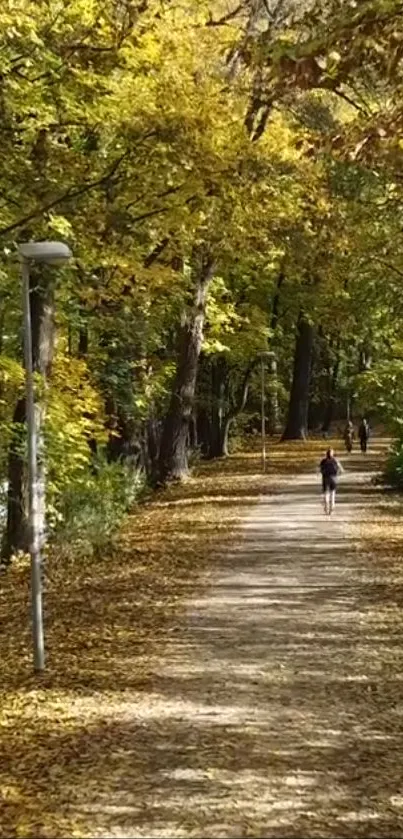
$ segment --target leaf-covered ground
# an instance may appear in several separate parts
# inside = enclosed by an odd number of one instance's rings
[[[127,522],[115,553],[95,562],[62,562],[49,557],[46,572],[46,619],[47,671],[39,680],[31,675],[29,623],[29,568],[18,562],[1,581],[1,666],[0,837],[200,836],[403,836],[395,779],[390,781],[397,711],[387,732],[383,723],[392,695],[400,703],[400,662],[386,638],[403,639],[399,600],[403,582],[398,560],[403,532],[395,501],[372,491],[365,475],[378,464],[381,450],[366,460],[363,474],[351,474],[333,524],[334,550],[320,544],[324,525],[313,475],[305,486],[304,469],[310,473],[324,445],[273,446],[266,477],[260,474],[259,454],[236,454],[226,463],[206,465],[186,485],[169,490],[134,512]],[[344,739],[343,759],[335,724],[352,735],[363,720],[363,703],[377,720],[373,743],[360,753],[353,735]],[[365,795],[368,778],[369,817],[346,801],[342,777],[346,760],[351,765],[354,800]],[[315,669],[331,658],[341,678],[316,682]],[[386,811],[371,810],[375,784],[384,786]],[[368,631],[372,650],[362,643],[362,654],[348,647]],[[295,667],[312,653],[307,672],[295,679]],[[366,773],[370,760],[381,761],[375,780]],[[331,600],[338,562],[341,591]],[[331,709],[333,735],[326,732],[327,703]],[[350,469],[362,468],[364,461],[354,455]],[[355,588],[351,605],[350,566]],[[366,579],[361,587],[359,581],[364,562]],[[366,520],[366,501],[371,505],[370,522]],[[321,593],[314,595],[319,573]],[[241,534],[239,522],[250,521]],[[367,832],[371,823],[381,832]]]

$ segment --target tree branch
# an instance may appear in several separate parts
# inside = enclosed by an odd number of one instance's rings
[[[234,419],[237,415],[243,411],[246,405],[248,396],[250,379],[253,372],[260,360],[260,358],[255,358],[248,366],[245,372],[240,386],[235,404],[233,406],[228,412],[226,419],[227,421]]]
[[[69,202],[101,186],[111,180],[118,170],[124,160],[128,158],[133,151],[133,147],[123,153],[112,165],[108,171],[98,178],[92,181],[85,183],[80,187],[75,188],[71,187],[62,195],[50,201],[18,220],[9,225],[0,229],[0,236],[4,236],[17,229],[23,226],[34,219],[39,217],[55,207],[66,202]],[[141,143],[154,133],[150,132],[142,138]],[[136,147],[140,144],[136,143]]]
[[[130,217],[130,223],[138,223],[159,214],[163,214],[169,211],[170,207],[164,207],[162,208],[157,208],[153,210],[148,211],[140,215],[134,217]]]
[[[353,107],[360,113],[367,117],[371,114],[367,111],[339,88],[335,87],[333,92],[340,98],[345,101]]]
[[[149,268],[156,261],[166,248],[170,241],[170,237],[166,237],[159,243],[158,243],[144,260],[144,268]]]
[[[389,269],[395,272],[399,277],[403,278],[403,271],[398,269],[397,267],[392,264],[388,262],[388,261],[376,256],[377,255],[373,255],[372,258],[373,259],[377,262],[383,265]]]
[[[217,20],[210,18],[206,24],[206,26],[211,27],[218,27],[224,25],[237,16],[239,12],[245,9],[245,2],[241,2],[235,9],[225,15],[221,18]]]
[[[39,217],[60,204],[70,201],[107,182],[112,178],[121,164],[128,156],[129,152],[127,151],[115,162],[109,171],[99,178],[95,180],[85,184],[81,187],[69,190],[61,196],[51,201],[8,226],[0,228],[0,236],[3,236],[23,226],[34,219]]]

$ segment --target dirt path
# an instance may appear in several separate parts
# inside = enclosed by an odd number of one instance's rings
[[[402,634],[390,636],[381,624],[368,619],[374,600],[379,599],[379,583],[366,558],[354,549],[355,523],[363,502],[376,503],[366,471],[356,471],[362,459],[351,458],[340,490],[336,514],[330,522],[323,515],[318,498],[317,477],[311,472],[292,480],[285,478],[275,494],[266,497],[246,515],[242,537],[230,556],[217,557],[218,569],[203,596],[189,600],[187,627],[175,635],[154,679],[155,694],[134,707],[135,722],[126,708],[127,750],[109,758],[114,797],[95,795],[91,809],[95,820],[101,815],[103,834],[118,837],[403,837]],[[125,778],[130,762],[139,761],[140,783],[134,788]]]
[[[4,588],[0,720],[0,837],[7,839],[91,839],[144,837],[271,837],[276,838],[403,837],[403,567],[399,552],[403,537],[401,505],[370,485],[370,471],[379,466],[382,444],[373,442],[367,459],[357,454],[346,461],[335,516],[329,521],[323,514],[315,465],[322,451],[322,443],[271,447],[268,476],[262,480],[256,451],[205,467],[190,483],[163,494],[130,517],[118,553],[102,561],[66,566],[55,560],[48,569],[46,587],[48,668],[39,682],[31,673],[29,628],[26,618],[29,584],[29,567],[16,565]],[[292,457],[315,459],[302,474],[292,479]],[[237,541],[230,535],[242,509],[245,517]],[[210,571],[204,586],[194,571],[197,564]],[[368,512],[375,524],[363,531],[360,522]]]

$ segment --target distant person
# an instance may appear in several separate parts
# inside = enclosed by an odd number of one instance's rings
[[[343,436],[345,444],[346,449],[348,453],[351,453],[353,447],[354,433],[354,429],[352,421],[348,420],[344,430]]]
[[[369,434],[369,425],[365,417],[363,417],[360,424],[358,431],[358,436],[359,436],[361,452],[366,454],[368,444]]]
[[[326,456],[320,461],[320,470],[322,477],[322,483],[324,507],[325,514],[331,515],[334,509],[338,475],[343,471],[342,467],[338,460],[335,457],[333,449],[329,448],[326,453]]]

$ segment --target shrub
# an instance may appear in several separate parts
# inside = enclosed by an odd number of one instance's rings
[[[59,497],[57,506],[53,512],[53,523],[54,539],[59,553],[65,554],[73,551],[75,555],[91,555],[100,556],[113,546],[114,538],[120,527],[124,516],[145,491],[145,477],[143,473],[121,462],[109,463],[103,458],[97,458],[93,472],[88,474],[85,482],[81,480],[76,486],[72,485]]]
[[[403,433],[402,431],[400,437],[396,440],[391,449],[387,462],[384,476],[385,482],[403,491]]]

